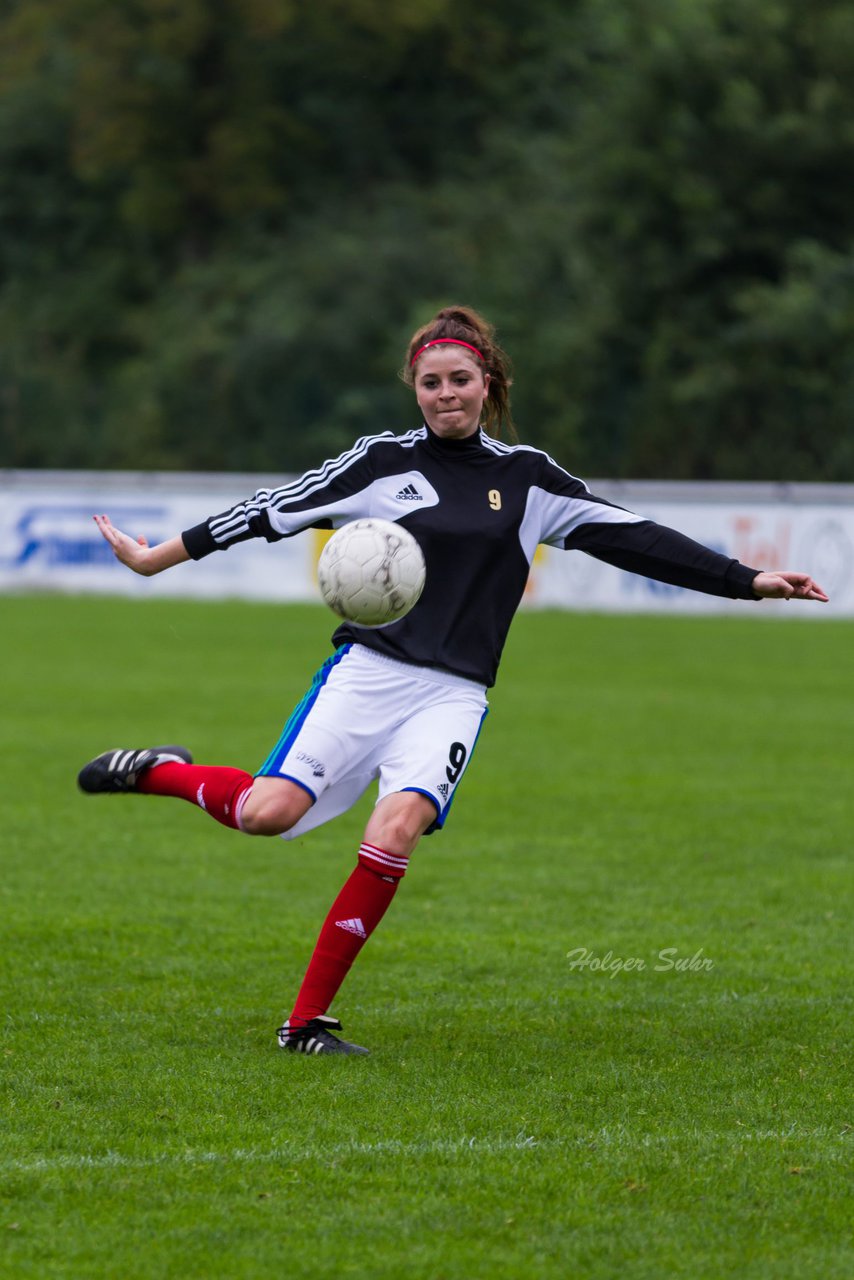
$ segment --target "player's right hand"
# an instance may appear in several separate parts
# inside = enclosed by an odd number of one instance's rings
[[[155,571],[151,563],[149,544],[145,537],[141,536],[135,540],[112,524],[109,516],[95,514],[93,518],[101,534],[111,547],[116,558],[133,571],[144,576],[148,576]]]

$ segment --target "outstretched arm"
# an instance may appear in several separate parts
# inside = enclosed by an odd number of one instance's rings
[[[787,571],[774,571],[772,572],[761,572],[753,579],[752,588],[756,595],[763,598],[794,599],[814,600],[827,603],[829,598],[822,588],[807,574]]]
[[[624,523],[614,520],[588,521],[571,532],[563,544],[570,549],[577,548],[618,568],[681,587],[716,595],[755,601],[762,598],[795,599],[827,602],[829,596],[807,573],[784,571],[758,571],[707,547],[672,529],[648,520],[639,520],[628,513],[629,519]]]
[[[110,545],[116,558],[133,571],[143,576],[151,576],[190,559],[182,538],[178,536],[151,547],[143,536],[134,539],[114,526],[107,515],[95,515],[94,520],[104,538]]]

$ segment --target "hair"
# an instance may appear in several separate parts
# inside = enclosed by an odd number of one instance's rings
[[[399,374],[408,387],[415,386],[415,370],[412,366],[413,357],[424,345],[437,339],[456,339],[477,349],[483,355],[483,372],[491,377],[484,408],[482,424],[499,438],[505,426],[512,440],[517,440],[516,430],[511,416],[509,390],[512,383],[510,359],[496,342],[494,327],[472,308],[465,306],[450,306],[440,310],[433,319],[414,333],[408,345],[405,363]]]

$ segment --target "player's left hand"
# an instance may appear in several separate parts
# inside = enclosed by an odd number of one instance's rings
[[[787,571],[774,571],[772,572],[760,572],[753,581],[752,587],[756,595],[764,598],[783,599],[787,600],[794,599],[814,600],[828,603],[829,598],[822,588],[807,574]]]

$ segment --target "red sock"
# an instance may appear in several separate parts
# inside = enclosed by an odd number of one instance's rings
[[[322,928],[289,1021],[291,1027],[303,1026],[311,1019],[326,1012],[360,950],[383,917],[407,868],[408,857],[389,854],[364,842],[360,848],[358,864],[338,895]]]
[[[254,781],[253,776],[237,768],[214,766],[202,766],[179,763],[164,763],[145,770],[139,778],[136,786],[137,792],[181,798],[199,806],[217,821],[228,827],[239,829],[239,818],[243,803]]]

